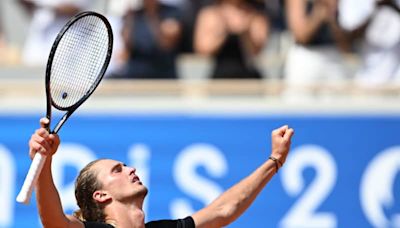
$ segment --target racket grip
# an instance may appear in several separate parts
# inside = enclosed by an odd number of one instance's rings
[[[22,187],[16,199],[16,201],[20,203],[29,204],[32,193],[44,164],[46,160],[46,156],[39,153],[36,153],[34,157],[29,170],[26,177]]]

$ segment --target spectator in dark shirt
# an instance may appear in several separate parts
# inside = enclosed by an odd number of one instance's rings
[[[194,38],[194,48],[197,53],[215,58],[215,67],[211,76],[213,78],[253,78],[258,79],[263,77],[257,68],[254,59],[263,49],[264,45],[267,41],[269,29],[269,24],[263,10],[257,10],[255,1],[237,0],[216,0],[214,3],[201,9],[197,19]]]
[[[138,10],[129,11],[125,18],[122,31],[125,44],[128,54],[128,59],[123,70],[110,77],[121,78],[146,79],[172,79],[177,78],[176,60],[178,43],[180,40],[182,27],[180,20],[180,13],[179,9],[173,6],[163,4],[156,0],[147,0],[143,2],[143,7]]]

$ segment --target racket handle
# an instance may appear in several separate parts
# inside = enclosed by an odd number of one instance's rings
[[[39,176],[44,164],[46,160],[46,156],[43,155],[39,153],[36,153],[34,157],[29,170],[26,177],[23,185],[16,199],[16,201],[20,203],[29,204],[32,193],[35,186],[36,186],[37,180]]]

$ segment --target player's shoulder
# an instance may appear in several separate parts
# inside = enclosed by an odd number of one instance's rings
[[[83,222],[76,217],[72,215],[66,215],[66,216],[68,220],[68,228],[84,228],[85,226]]]
[[[162,220],[152,221],[145,224],[145,227],[148,228],[195,228],[194,219],[193,221],[192,217],[189,216],[183,219],[171,220]]]
[[[113,228],[115,227],[111,225],[106,223],[100,222],[94,222],[82,221],[76,217],[72,215],[66,215],[69,221],[69,228]]]
[[[100,222],[84,222],[84,227],[87,228],[113,228],[115,227],[111,225],[106,223]]]

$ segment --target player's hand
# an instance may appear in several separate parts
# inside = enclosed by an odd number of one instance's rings
[[[279,160],[282,165],[286,160],[286,158],[289,152],[291,143],[291,139],[294,133],[294,130],[286,125],[283,126],[272,131],[271,136],[272,149],[271,156],[272,156]]]
[[[60,143],[59,135],[55,134],[51,134],[47,131],[46,127],[49,123],[49,120],[46,118],[41,118],[40,123],[41,127],[35,131],[35,132],[31,137],[29,144],[30,150],[29,154],[32,159],[37,152],[38,152],[46,156],[52,156],[57,150]]]

